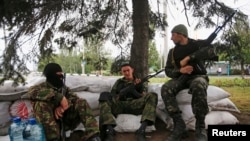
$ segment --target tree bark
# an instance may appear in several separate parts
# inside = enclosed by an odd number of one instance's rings
[[[133,10],[132,21],[133,19],[133,40],[131,48],[131,57],[130,62],[133,67],[134,67],[135,71],[135,75],[136,75],[141,78],[145,77],[148,73],[148,50],[149,44],[148,46],[149,38],[149,7],[148,0],[132,0]]]

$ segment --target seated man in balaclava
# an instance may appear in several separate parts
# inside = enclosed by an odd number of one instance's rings
[[[63,74],[62,69],[59,64],[54,63],[50,63],[45,66],[43,73],[46,78],[46,82],[37,85],[30,88],[28,94],[32,101],[33,108],[34,112],[34,115],[38,122],[42,124],[45,130],[46,141],[57,141],[64,140],[61,138],[65,138],[60,134],[62,124],[65,131],[70,130],[74,130],[80,123],[80,122],[84,125],[85,129],[84,133],[81,137],[81,140],[94,141],[101,141],[99,137],[99,130],[98,123],[93,115],[89,105],[85,99],[80,98],[75,94],[70,91],[69,88],[66,88],[66,92],[63,95],[62,91],[65,87],[64,86],[64,72]]]

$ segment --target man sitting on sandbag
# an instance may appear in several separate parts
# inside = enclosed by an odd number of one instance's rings
[[[137,137],[137,141],[145,141],[145,131],[146,127],[150,125],[154,125],[156,117],[156,109],[158,98],[156,93],[146,93],[147,89],[146,84],[142,84],[140,79],[135,77],[133,73],[134,71],[133,67],[128,63],[124,63],[121,67],[121,72],[123,77],[117,80],[114,84],[110,92],[102,92],[99,99],[100,105],[100,115],[99,119],[101,124],[99,125],[101,134],[104,141],[113,141],[113,136],[114,138],[115,132],[114,128],[116,125],[115,117],[119,114],[127,114],[142,115],[141,120],[141,125],[136,132]]]
[[[181,112],[182,112],[178,106],[176,97],[179,92],[184,89],[189,89],[189,93],[192,94],[191,107],[196,119],[195,129],[196,141],[207,141],[207,134],[205,128],[205,117],[208,112],[207,95],[207,91],[209,80],[204,64],[204,60],[212,59],[212,57],[216,57],[215,50],[211,45],[207,44],[207,40],[196,40],[188,38],[188,34],[186,26],[182,24],[179,24],[174,27],[171,32],[172,33],[171,40],[177,45],[169,51],[168,57],[165,68],[165,72],[167,76],[171,78],[171,79],[163,84],[161,90],[161,95],[165,105],[167,111],[169,115],[173,120],[174,124],[174,129],[172,134],[168,139],[168,141],[180,141],[183,137],[187,135],[185,122],[182,117]]]
[[[92,115],[92,110],[89,105],[86,99],[80,98],[75,94],[67,87],[64,85],[65,75],[62,71],[61,65],[54,63],[50,63],[45,66],[43,73],[46,78],[46,82],[33,86],[29,89],[28,94],[32,102],[33,106],[34,113],[36,120],[42,124],[45,130],[46,138],[47,141],[60,141],[65,140],[65,131],[70,130],[74,130],[81,122],[84,126],[86,130],[80,136],[81,140],[92,141],[101,141],[99,134],[99,130],[98,123],[93,114]]]

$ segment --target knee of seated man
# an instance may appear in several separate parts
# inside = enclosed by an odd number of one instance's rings
[[[153,92],[150,92],[145,95],[149,97],[152,99],[158,100],[158,97],[157,93]]]
[[[205,81],[199,80],[201,81],[194,81],[190,86],[191,89],[199,89],[200,90],[208,88],[207,87],[207,83],[203,82]]]

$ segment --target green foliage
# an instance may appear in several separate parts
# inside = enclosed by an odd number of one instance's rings
[[[98,39],[99,38],[91,37],[90,39],[85,41],[84,52],[83,56],[82,57],[83,61],[87,62],[86,63],[85,70],[86,72],[84,73],[90,73],[93,71],[99,71],[106,70],[108,66],[110,54],[107,50],[106,51],[103,45],[103,41]]]
[[[233,27],[228,30],[222,37],[222,39],[223,43],[218,46],[219,51],[221,52],[220,59],[227,60],[230,62],[231,66],[236,65],[240,65],[240,70],[232,70],[232,74],[244,74],[244,68],[245,64],[249,64],[250,62],[250,39],[249,41],[250,35],[250,28],[248,20],[247,19],[243,21],[239,20],[236,20],[236,22],[233,26]]]
[[[237,86],[242,87],[250,87],[250,79],[232,78],[234,79],[231,78],[231,79],[222,78],[224,79],[212,79],[211,84],[212,84],[219,87],[233,87]]]
[[[217,77],[209,77],[209,83],[210,85],[214,85],[220,87],[250,87],[250,79],[248,78],[244,79],[236,77],[219,77],[215,76]],[[166,82],[171,78],[165,77],[167,78],[152,78],[150,79],[150,83],[162,83]]]
[[[250,112],[250,107],[249,105],[250,101],[250,97],[249,90],[250,92],[250,87],[243,87],[235,86],[233,87],[221,87],[221,88],[230,93],[230,97],[229,97],[236,106],[241,112]]]
[[[1,56],[0,69],[3,71],[5,79],[12,79],[16,80],[21,78],[21,72],[27,71],[26,62],[29,61],[38,60],[51,56],[57,48],[55,47],[54,42],[58,44],[60,48],[64,48],[71,49],[77,47],[78,41],[84,39],[85,40],[97,38],[101,41],[108,40],[120,47],[123,43],[127,47],[131,47],[131,49],[138,49],[138,52],[131,52],[131,58],[133,65],[137,65],[138,69],[143,75],[148,73],[145,68],[148,68],[148,60],[144,61],[143,59],[148,58],[147,53],[148,55],[148,39],[152,39],[155,29],[163,29],[167,26],[164,17],[168,16],[160,12],[153,12],[150,8],[148,0],[142,1],[132,1],[133,10],[131,12],[128,6],[128,1],[114,1],[112,0],[100,1],[64,0],[37,1],[31,0],[2,0],[0,3],[0,27],[6,27],[10,34],[6,35],[8,45],[4,51],[5,55]],[[182,4],[186,7],[184,9],[187,13],[191,12],[193,17],[196,17],[198,23],[197,27],[201,27],[203,26],[210,27],[216,25],[217,20],[213,21],[214,16],[224,17],[233,10],[222,3],[212,0],[200,1],[194,0],[182,1],[171,0],[170,4]],[[17,54],[17,50],[22,48],[23,42],[28,42],[28,40],[37,42],[31,48],[31,55],[23,59]],[[130,34],[134,34],[135,39],[133,39],[132,48],[131,44]],[[153,28],[147,28],[149,21]],[[95,60],[96,68],[101,67]],[[23,50],[27,50],[25,45]]]
[[[43,71],[44,68],[47,63],[51,62],[55,62],[59,64],[61,64],[60,65],[65,73],[75,74],[74,73],[80,74],[82,73],[81,62],[81,58],[82,54],[74,50],[73,51],[69,51],[64,49],[61,49],[59,54],[52,57],[43,59],[39,61],[39,66],[38,70],[41,71]]]
[[[154,41],[150,41],[149,44],[149,55],[148,59],[149,67],[154,69],[155,70],[159,70],[160,68],[160,60],[159,56],[160,56],[156,48],[156,45]]]

